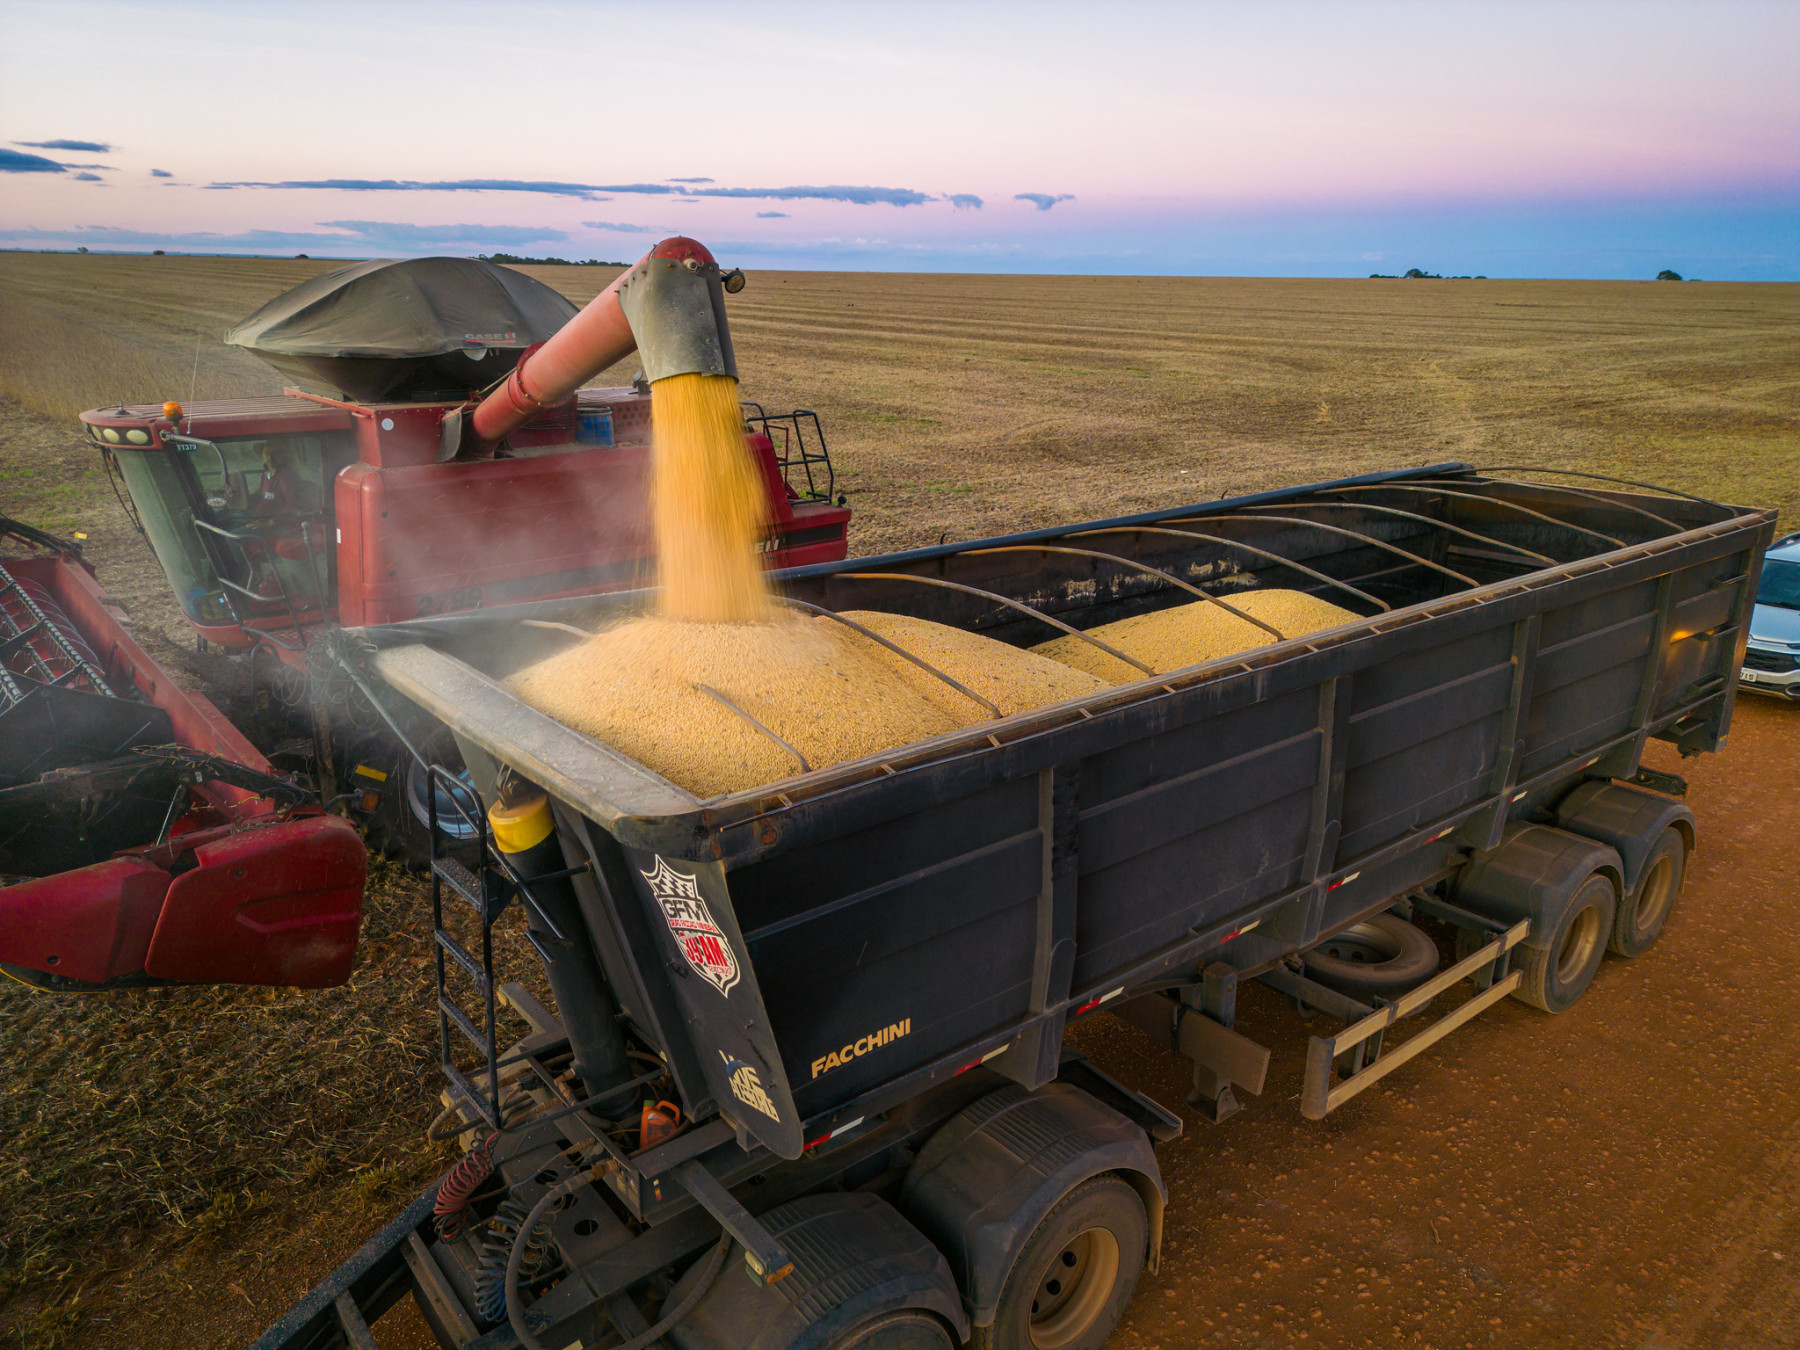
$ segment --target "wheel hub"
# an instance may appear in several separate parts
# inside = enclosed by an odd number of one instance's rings
[[[1398,955],[1398,947],[1387,934],[1373,924],[1359,923],[1335,935],[1317,948],[1320,953],[1333,959],[1361,964],[1378,964],[1392,960]]]
[[[1118,1241],[1108,1229],[1095,1227],[1076,1235],[1049,1263],[1040,1276],[1031,1309],[1030,1332],[1035,1350],[1056,1350],[1074,1342],[1098,1319],[1106,1307],[1117,1278],[1120,1256]]]
[[[1557,978],[1560,984],[1572,982],[1581,974],[1600,939],[1599,911],[1590,904],[1580,912],[1565,938],[1557,962]]]

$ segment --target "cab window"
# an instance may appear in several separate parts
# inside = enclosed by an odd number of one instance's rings
[[[260,518],[318,513],[324,502],[325,454],[321,436],[285,435],[277,437],[221,440],[196,447],[189,457],[213,520],[222,525],[235,525]]]

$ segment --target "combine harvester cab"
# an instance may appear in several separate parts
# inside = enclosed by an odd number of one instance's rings
[[[421,861],[428,813],[426,771],[379,729],[331,727],[319,719],[307,653],[317,636],[340,625],[359,626],[644,584],[651,565],[648,489],[651,401],[646,387],[580,388],[583,382],[630,353],[637,340],[608,288],[598,330],[556,291],[513,269],[465,258],[365,262],[329,272],[283,294],[231,330],[226,338],[322,393],[289,388],[282,397],[122,406],[81,415],[162,566],[186,618],[202,641],[253,655],[261,684],[275,687],[277,705],[302,710],[299,726],[280,726],[273,739],[299,732],[342,741],[325,757],[374,841]],[[746,445],[767,488],[767,564],[781,568],[843,559],[849,510],[836,490],[821,423],[810,409],[779,414],[746,403]],[[452,747],[425,722],[408,729],[426,759],[459,770]],[[723,297],[743,280],[710,266],[721,326]]]
[[[466,1159],[267,1333],[258,1350],[370,1344],[367,1322],[410,1291],[445,1346],[643,1345],[665,1334],[688,1350],[776,1347],[1101,1345],[1157,1254],[1165,1196],[1152,1145],[1179,1132],[1180,1120],[1063,1046],[1071,1019],[1116,1012],[1194,1061],[1194,1108],[1222,1121],[1263,1088],[1270,1053],[1234,1028],[1237,989],[1253,979],[1346,1025],[1310,1039],[1300,1106],[1314,1120],[1343,1105],[1509,994],[1554,1013],[1579,999],[1608,951],[1634,957],[1656,941],[1697,834],[1676,780],[1639,763],[1652,738],[1697,755],[1724,743],[1772,513],[1583,479],[1578,487],[1454,462],[779,574],[785,595],[825,611],[882,611],[931,620],[1016,645],[1268,588],[1303,591],[1349,612],[1342,622],[1178,669],[1144,670],[1107,690],[706,800],[519,702],[506,677],[651,603],[650,594],[591,595],[343,633],[343,657],[453,731],[487,810],[480,867],[434,863],[446,1125],[465,1127]],[[1338,950],[1431,920],[1458,954],[1441,972],[1435,955],[1402,986],[1349,992],[1327,972]],[[559,1004],[559,1016],[493,980],[491,925],[520,901]],[[532,1028],[510,1046],[494,1018],[504,1004]]]
[[[0,518],[0,538],[31,550],[0,559],[0,972],[40,989],[85,990],[158,983],[230,983],[317,987],[339,984],[349,977],[358,939],[367,853],[348,822],[323,813],[314,795],[278,774],[204,697],[184,691],[139,645],[72,545]]]

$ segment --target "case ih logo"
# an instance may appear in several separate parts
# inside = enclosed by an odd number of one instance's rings
[[[653,871],[640,870],[661,910],[677,944],[690,966],[725,996],[739,980],[741,973],[730,942],[713,920],[700,894],[696,878],[674,870],[658,855]]]

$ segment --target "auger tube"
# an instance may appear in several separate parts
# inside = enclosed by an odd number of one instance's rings
[[[469,413],[463,451],[480,453],[490,449],[547,405],[568,397],[583,383],[636,348],[642,352],[649,381],[692,371],[737,376],[724,310],[722,279],[717,261],[703,244],[679,235],[660,242],[584,307],[546,342],[528,349],[505,381]]]

